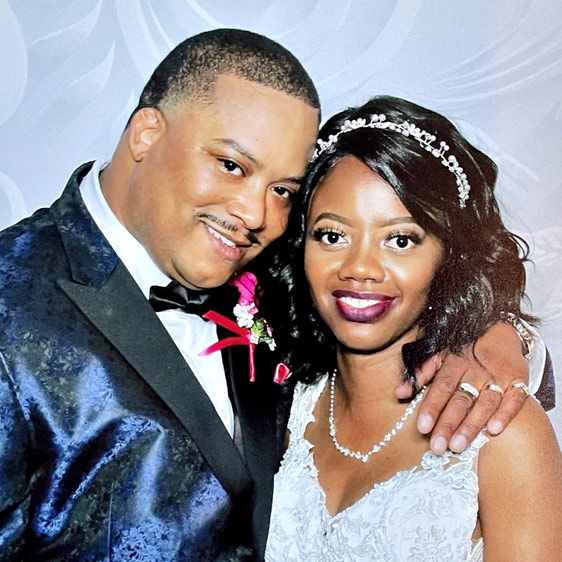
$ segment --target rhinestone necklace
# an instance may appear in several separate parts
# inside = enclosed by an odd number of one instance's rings
[[[417,405],[422,399],[426,390],[425,386],[421,389],[417,396],[410,403],[402,416],[391,431],[387,433],[379,443],[374,445],[372,449],[366,453],[362,453],[358,451],[353,451],[339,444],[336,437],[336,429],[334,419],[334,407],[336,370],[331,374],[330,387],[329,429],[332,440],[335,447],[339,452],[345,456],[358,459],[365,463],[367,462],[371,455],[379,452],[396,434],[403,427],[404,423],[414,411]]]

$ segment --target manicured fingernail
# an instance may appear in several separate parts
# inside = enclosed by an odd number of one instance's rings
[[[442,454],[446,449],[447,445],[447,441],[443,437],[439,436],[431,440],[430,444],[431,446],[431,450],[436,454]]]
[[[490,421],[488,425],[488,429],[491,434],[498,434],[501,430],[501,423],[496,420],[492,420],[494,421]]]
[[[451,450],[455,452],[461,452],[466,448],[467,444],[467,440],[464,436],[460,435],[456,435],[458,436],[453,437],[449,445]]]
[[[422,433],[428,433],[431,429],[433,425],[433,421],[431,416],[427,414],[421,414],[417,420],[417,424],[418,430]]]

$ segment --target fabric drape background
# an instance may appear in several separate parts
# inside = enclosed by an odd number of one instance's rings
[[[377,92],[398,95],[450,115],[466,135],[495,159],[500,169],[498,195],[508,227],[525,237],[532,247],[528,291],[534,314],[544,320],[540,329],[552,356],[558,387],[557,407],[549,415],[562,438],[562,230],[559,219],[562,209],[562,4],[557,0],[377,0],[165,0],[44,0],[32,2],[0,0],[0,227],[4,227],[51,203],[61,192],[68,176],[79,163],[102,156],[110,157],[143,85],[155,66],[170,49],[187,36],[216,27],[238,27],[262,33],[282,43],[299,57],[318,86],[325,118],[348,105],[361,103]]]

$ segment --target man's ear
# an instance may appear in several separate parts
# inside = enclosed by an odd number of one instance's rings
[[[151,147],[163,134],[166,128],[166,123],[163,115],[157,108],[147,107],[137,111],[132,117],[127,130],[129,148],[133,159],[137,162],[141,161]]]

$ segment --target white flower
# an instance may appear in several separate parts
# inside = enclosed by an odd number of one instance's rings
[[[249,305],[236,304],[233,310],[235,317],[236,315],[237,323],[241,327],[251,329],[254,323],[254,313],[250,311],[253,307]]]

